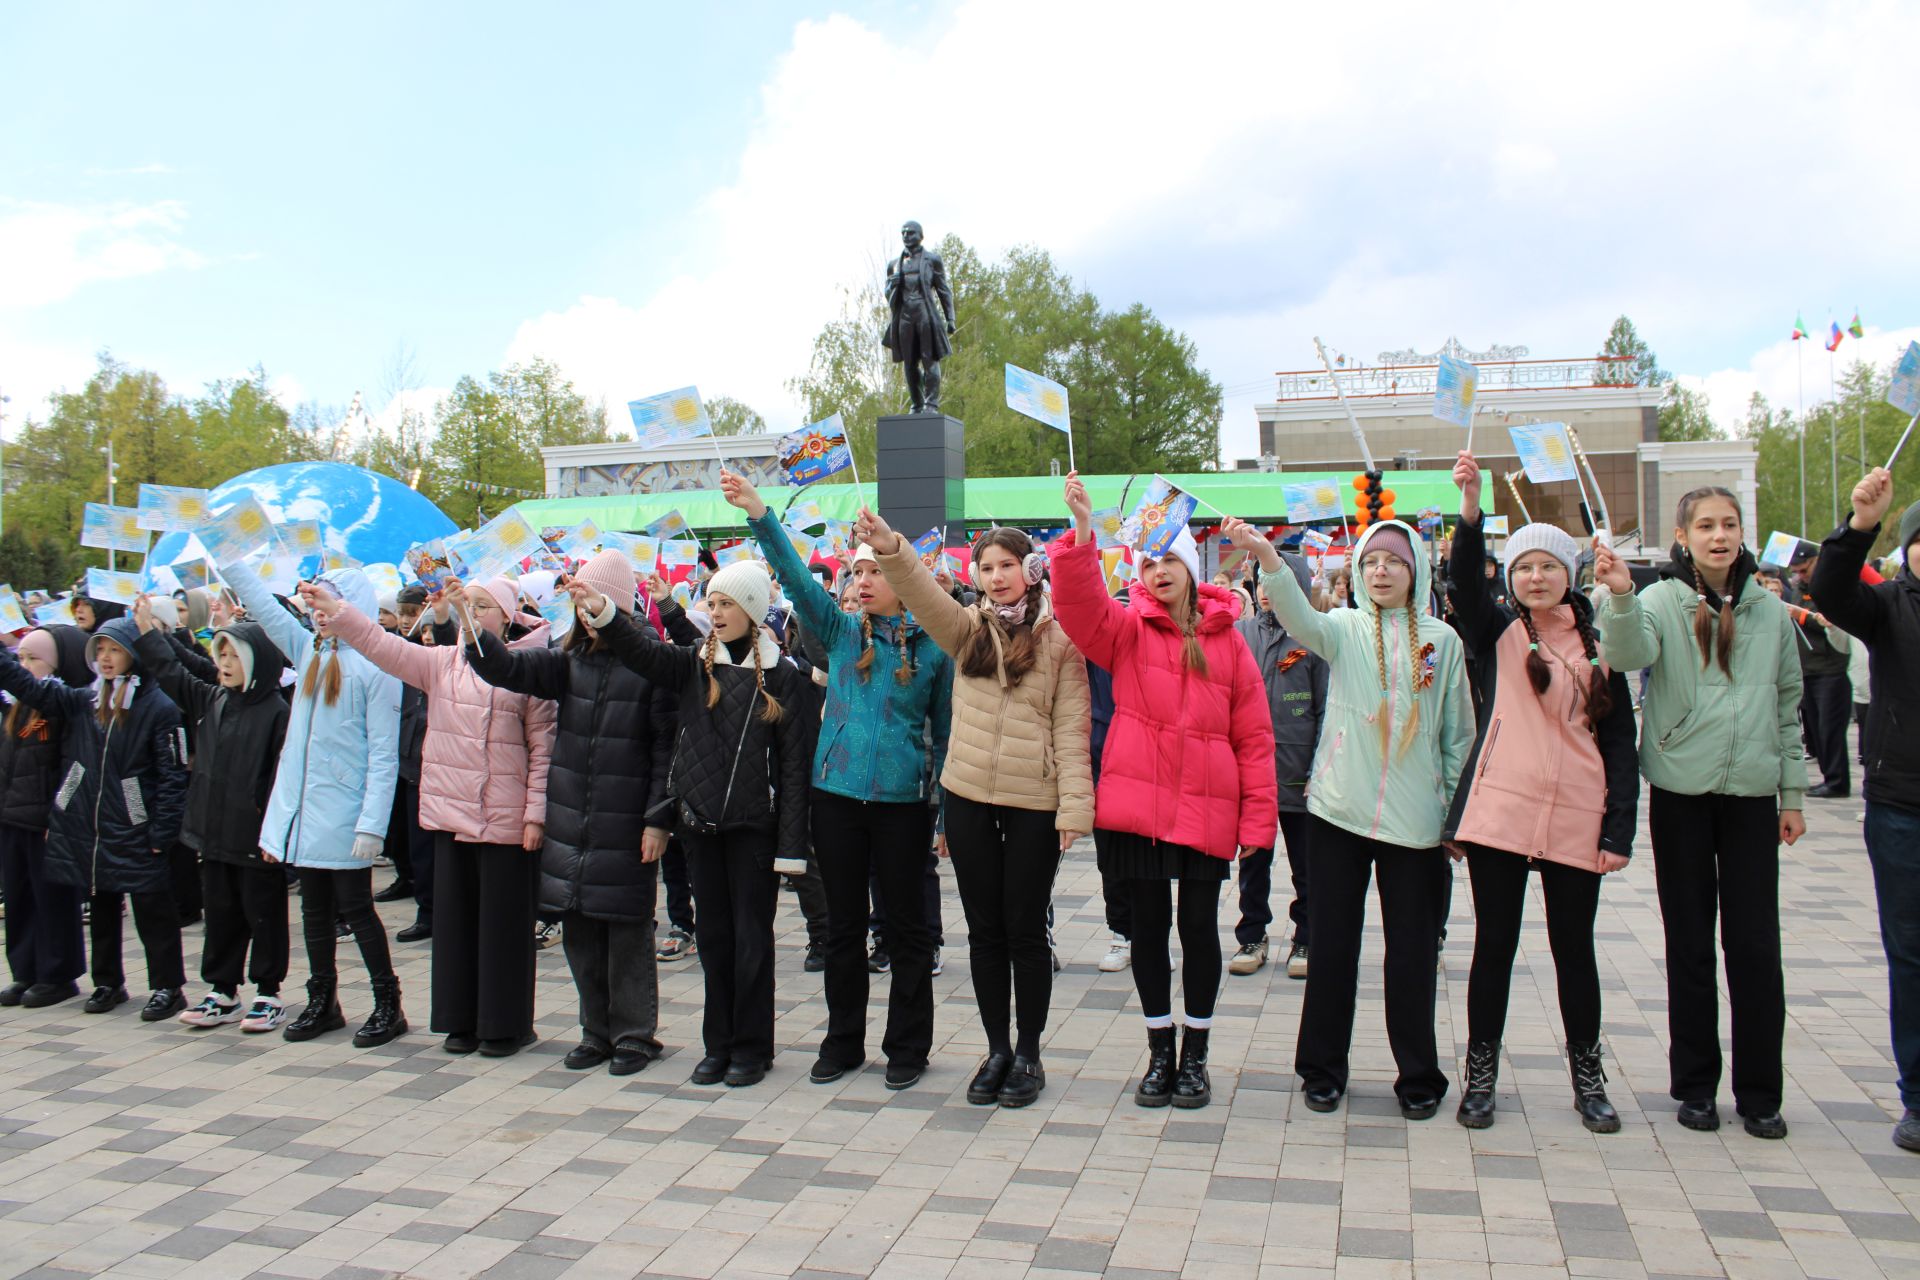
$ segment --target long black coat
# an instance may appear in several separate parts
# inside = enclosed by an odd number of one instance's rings
[[[290,711],[279,691],[280,678],[288,663],[261,625],[243,619],[221,630],[252,651],[252,677],[245,690],[232,690],[193,675],[176,659],[177,651],[161,631],[145,633],[138,642],[137,656],[183,713],[194,747],[182,834],[183,842],[209,860],[246,865],[263,863],[258,834],[273,785]]]
[[[122,719],[104,726],[96,719],[94,690],[72,687],[57,679],[35,680],[10,653],[0,650],[0,686],[18,701],[62,722],[63,779],[49,815],[48,872],[52,879],[96,893],[168,892],[171,883],[165,850],[179,837],[187,779],[184,734],[179,709],[157,686],[144,678]],[[104,622],[95,633],[136,654],[138,630],[128,618]]]
[[[1863,793],[1866,801],[1920,812],[1920,661],[1920,581],[1904,563],[1895,578],[1869,587],[1859,576],[1879,530],[1860,532],[1844,523],[1825,539],[1812,578],[1812,595],[1820,610],[1833,624],[1868,647],[1870,658],[1870,696],[1862,742],[1866,763]]]
[[[48,829],[50,809],[61,779],[63,725],[22,705],[15,716],[13,732],[0,732],[0,824],[43,833]],[[86,687],[92,678],[85,659],[86,633],[73,626],[45,627],[56,646],[56,677],[75,687]]]
[[[540,908],[549,913],[577,912],[595,919],[637,924],[654,918],[656,867],[642,862],[641,841],[648,814],[665,805],[678,695],[626,669],[608,649],[510,649],[496,637],[483,634],[479,646],[468,645],[465,657],[484,681],[505,689],[558,702],[557,730],[547,782],[547,816],[541,862]]]

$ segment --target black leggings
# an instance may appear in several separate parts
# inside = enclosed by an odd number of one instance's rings
[[[1548,935],[1554,962],[1564,1036],[1570,1043],[1588,1045],[1598,1042],[1601,1019],[1601,998],[1594,946],[1594,927],[1602,875],[1544,860],[1535,864],[1520,855],[1470,844],[1465,846],[1474,902],[1476,929],[1468,996],[1468,1038],[1475,1042],[1497,1042],[1502,1038],[1507,1015],[1513,966],[1521,931],[1529,870],[1537,864],[1545,901]]]
[[[1171,1016],[1170,936],[1175,922],[1172,880],[1156,878],[1128,880],[1125,887],[1132,914],[1132,971],[1143,1013],[1149,1020]],[[1179,879],[1178,925],[1183,955],[1182,979],[1186,1018],[1211,1020],[1223,971],[1217,917],[1221,880],[1207,879]]]
[[[1037,1059],[1048,1014],[1052,985],[1052,958],[1047,939],[1047,913],[1060,852],[1055,813],[980,803],[950,792],[946,796],[946,836],[968,927],[970,964],[976,1001],[990,1051]],[[1018,1044],[1009,1037],[1010,1016],[1017,1013]]]
[[[372,901],[372,871],[370,867],[347,870],[336,870],[306,867],[297,868],[302,900],[302,922],[311,978],[337,981],[335,920],[343,917],[353,931],[371,980],[394,978],[387,936]]]

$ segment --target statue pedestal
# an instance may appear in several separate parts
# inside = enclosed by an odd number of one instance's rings
[[[883,417],[877,421],[877,482],[880,513],[895,531],[911,541],[935,526],[947,528],[949,540],[962,536],[964,525],[965,456],[963,423],[936,411]]]

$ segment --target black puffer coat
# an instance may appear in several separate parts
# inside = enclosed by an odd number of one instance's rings
[[[13,732],[0,732],[0,824],[44,833],[47,829],[51,805],[61,780],[63,725],[23,705],[18,708]],[[86,633],[74,626],[61,625],[44,628],[56,645],[56,677],[72,686],[86,688],[92,676],[85,659]]]
[[[176,650],[162,631],[142,634],[136,652],[142,664],[181,710],[195,747],[182,832],[183,842],[209,860],[246,865],[262,864],[259,831],[270,795],[290,713],[286,700],[279,695],[280,678],[288,663],[262,626],[242,619],[219,631],[251,652],[250,681],[240,692],[194,677],[176,659]]]
[[[624,668],[607,648],[510,649],[496,637],[483,634],[480,647],[467,646],[465,656],[482,679],[501,688],[559,702],[557,726],[547,785],[547,816],[541,862],[540,910],[549,913],[578,912],[591,918],[624,923],[651,921],[656,897],[656,867],[642,861],[641,843],[648,813],[664,805],[675,726],[676,694]]]
[[[22,703],[62,721],[63,778],[49,817],[48,872],[53,879],[97,893],[163,892],[171,889],[166,849],[179,837],[187,779],[183,725],[176,705],[138,668],[138,629],[129,618],[117,618],[98,626],[93,643],[108,639],[136,656],[134,674],[143,678],[129,705],[104,727],[96,717],[94,690],[71,687],[58,679],[36,680],[10,655],[0,650],[0,686]]]
[[[812,751],[804,720],[803,675],[781,658],[769,628],[760,630],[762,673],[766,688],[784,711],[772,725],[760,717],[764,705],[752,665],[754,656],[743,648],[737,657],[725,646],[718,647],[710,676],[705,668],[704,649],[670,645],[616,611],[603,627],[600,638],[630,669],[679,694],[679,731],[669,779],[668,793],[679,802],[681,829],[773,829],[776,857],[805,859],[808,849],[808,804]],[[708,707],[709,680],[721,691],[717,704]]]

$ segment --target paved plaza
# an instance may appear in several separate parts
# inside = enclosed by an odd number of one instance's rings
[[[397,946],[414,1033],[380,1050],[354,1051],[345,1032],[302,1045],[137,1021],[138,1000],[105,1017],[65,1007],[0,1013],[0,1276],[560,1277],[711,1276],[1075,1277],[1231,1277],[1920,1276],[1920,1157],[1895,1150],[1884,971],[1856,801],[1809,802],[1809,837],[1783,859],[1788,999],[1786,1143],[1682,1130],[1665,1095],[1665,999],[1653,874],[1647,852],[1605,886],[1598,929],[1612,1095],[1626,1122],[1619,1135],[1588,1135],[1571,1109],[1537,889],[1519,957],[1495,1128],[1471,1134],[1450,1117],[1409,1125],[1393,1103],[1381,1011],[1376,927],[1363,966],[1351,1106],[1331,1116],[1306,1111],[1289,1068],[1303,986],[1277,966],[1227,981],[1213,1037],[1214,1105],[1196,1112],[1138,1109],[1130,1096],[1145,1044],[1128,974],[1096,971],[1107,941],[1090,841],[1073,850],[1057,890],[1061,955],[1041,1102],[1021,1112],[967,1106],[963,1090],[983,1048],[970,997],[961,912],[944,869],[946,949],[933,1067],[917,1088],[889,1094],[877,1066],[824,1088],[805,1080],[825,1020],[818,976],[801,971],[804,932],[790,893],[780,911],[778,1061],[765,1084],[741,1091],[690,1086],[701,1009],[698,962],[663,967],[665,1059],[628,1080],[561,1068],[576,1035],[571,986],[559,948],[540,954],[539,1045],[512,1060],[449,1057],[427,1031],[427,949]],[[1442,1045],[1462,1050],[1472,902],[1459,869],[1439,1015]],[[349,1023],[366,1015],[370,998],[347,942]],[[187,931],[191,972],[201,931]]]

